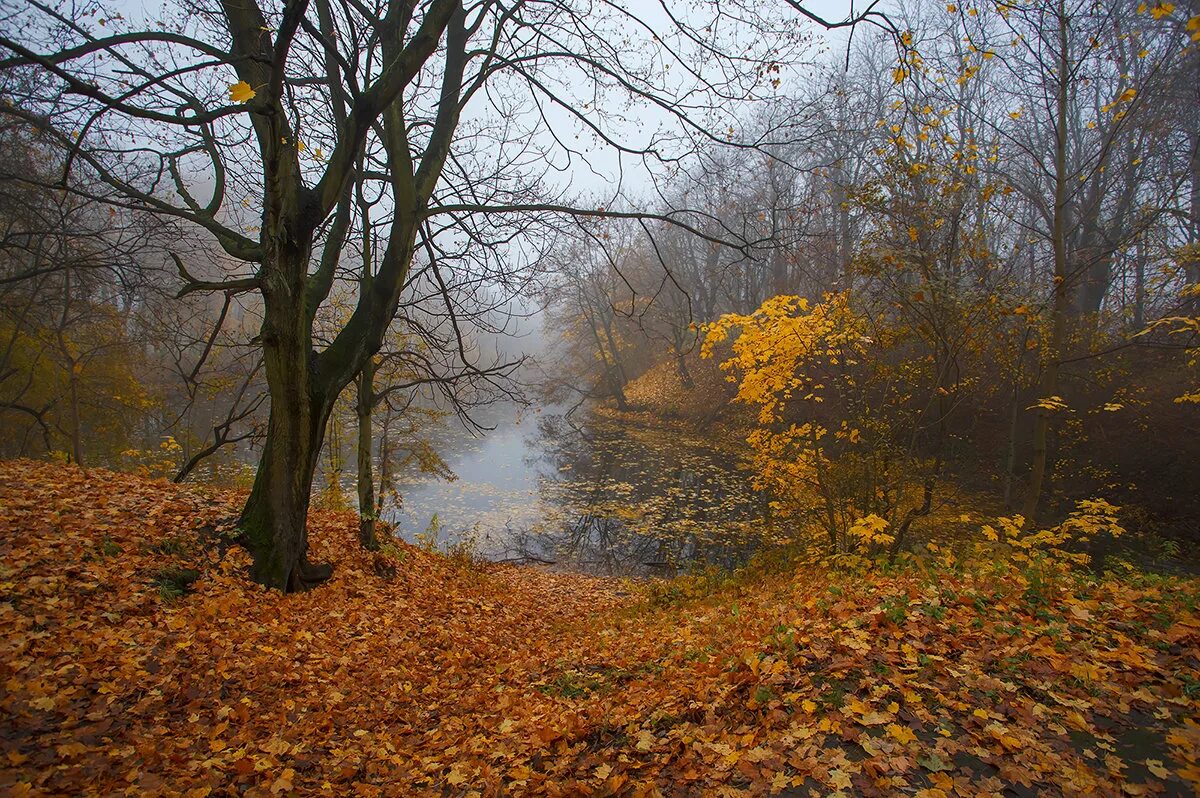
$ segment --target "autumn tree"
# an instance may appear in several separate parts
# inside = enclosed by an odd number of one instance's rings
[[[1169,126],[1162,123],[1177,109],[1173,102],[1155,106],[1152,98],[1170,96],[1170,86],[1180,79],[1180,59],[1187,57],[1186,18],[1177,18],[1173,4],[1117,3],[1102,5],[1066,1],[1025,7],[1002,5],[986,13],[955,9],[956,31],[968,45],[956,81],[994,80],[993,101],[1004,103],[1006,115],[982,116],[980,103],[970,108],[976,126],[1000,133],[998,157],[1003,159],[1009,185],[1021,191],[1032,212],[1029,226],[1035,257],[1046,263],[1045,334],[1039,338],[1039,360],[1029,477],[1022,513],[1026,519],[1035,518],[1051,462],[1050,430],[1061,403],[1063,364],[1075,360],[1096,338],[1097,318],[1113,280],[1115,262],[1134,242],[1142,239],[1177,193],[1162,162],[1171,153]]]
[[[626,366],[626,342],[619,325],[623,318],[618,314],[619,288],[625,281],[614,259],[630,252],[634,241],[631,230],[615,224],[594,223],[581,226],[579,235],[566,238],[554,258],[555,267],[539,292],[547,306],[547,326],[558,339],[557,354],[552,360],[553,380],[549,387],[552,396],[577,403],[590,399],[611,398],[622,411],[629,408],[624,389],[629,380],[629,371]]]
[[[152,278],[139,268],[154,244],[154,235],[144,215],[108,207],[71,192],[57,191],[23,181],[21,177],[45,177],[53,172],[57,154],[20,132],[11,129],[0,132],[0,214],[4,219],[0,233],[0,414],[5,420],[4,448],[9,455],[58,454],[81,465],[114,462],[140,435],[139,423],[162,399],[137,352],[136,307],[148,294]]]

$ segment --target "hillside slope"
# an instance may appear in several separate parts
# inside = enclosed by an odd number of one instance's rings
[[[734,421],[748,414],[745,410],[731,403],[736,387],[727,382],[725,373],[720,370],[717,359],[701,359],[696,351],[688,355],[686,360],[692,386],[685,385],[672,358],[665,358],[631,381],[625,388],[626,397],[634,409],[650,412],[663,419],[689,421],[699,425],[706,425],[714,420]]]
[[[352,515],[322,512],[312,518],[314,557],[338,564],[332,581],[305,595],[267,594],[245,579],[246,554],[222,543],[239,497],[106,472],[24,461],[0,464],[0,789],[16,795],[856,795],[1188,795],[1200,784],[1200,626],[1197,582],[1155,578],[1095,582],[1063,577],[1039,579],[1006,566],[969,569],[941,560],[869,573],[814,565],[637,585],[517,567],[461,562],[402,545],[386,556],[357,549]]]

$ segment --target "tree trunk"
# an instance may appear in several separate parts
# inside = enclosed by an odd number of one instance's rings
[[[379,549],[379,543],[376,536],[376,511],[374,491],[372,414],[374,403],[373,383],[374,379],[374,360],[369,358],[359,373],[357,403],[356,409],[358,426],[357,447],[357,483],[359,510],[359,535],[361,544],[368,550]]]
[[[608,385],[610,395],[615,399],[618,410],[624,412],[630,410],[627,398],[623,390],[623,386],[620,379],[617,375],[615,367],[609,367],[606,371],[606,381]]]
[[[85,467],[83,450],[80,407],[78,381],[77,362],[73,358],[69,362],[69,401],[71,417],[71,428],[72,456],[74,463],[82,468]]]
[[[1044,365],[1039,387],[1039,401],[1056,394],[1058,388],[1061,354],[1066,338],[1066,323],[1069,310],[1070,299],[1063,282],[1055,286],[1051,339],[1044,354]],[[1039,406],[1034,423],[1032,441],[1033,447],[1029,487],[1022,513],[1028,526],[1033,526],[1044,485],[1049,458],[1048,434],[1052,415],[1056,411]]]
[[[1135,289],[1133,323],[1133,332],[1137,333],[1144,329],[1146,322],[1145,316],[1146,294],[1145,268],[1147,259],[1145,252],[1145,245],[1143,239],[1138,239],[1135,257]]]
[[[604,309],[600,311],[603,324],[603,328],[613,363],[615,367],[618,378],[622,387],[629,382],[628,376],[623,364],[619,348],[612,329],[612,320],[609,310]]]
[[[314,474],[321,449],[328,406],[319,408],[306,401],[307,408],[272,405],[266,441],[252,490],[239,522],[244,541],[254,559],[250,572],[253,579],[267,586],[289,592],[307,589],[329,577],[332,572],[332,565],[314,565],[307,561],[307,517]]]
[[[68,380],[68,396],[71,419],[71,455],[74,463],[81,468],[85,467],[83,452],[79,390],[79,374],[82,369],[82,364],[73,353],[73,348],[67,339],[67,330],[72,298],[71,271],[67,270],[64,274],[64,305],[59,325],[56,331],[58,344],[65,361]]]
[[[1067,218],[1069,201],[1067,149],[1068,145],[1068,83],[1070,76],[1068,49],[1067,20],[1061,0],[1058,5],[1059,60],[1057,94],[1055,152],[1055,200],[1051,233],[1054,261],[1054,283],[1050,340],[1042,345],[1041,355],[1043,366],[1038,388],[1040,401],[1057,394],[1063,349],[1067,338],[1067,320],[1071,308],[1072,294],[1068,271],[1067,242],[1068,229]],[[1034,422],[1032,440],[1032,456],[1029,487],[1022,513],[1027,527],[1032,529],[1043,490],[1049,457],[1048,436],[1053,410],[1039,406]]]
[[[1016,474],[1017,447],[1020,416],[1020,397],[1021,393],[1018,382],[1014,379],[1011,392],[1010,407],[1009,434],[1005,464],[1005,469],[1003,493],[1003,506],[1005,513],[1010,512],[1013,505],[1013,498],[1012,491],[1014,478]]]
[[[686,356],[677,343],[675,346],[675,357],[676,369],[679,377],[684,388],[690,389],[694,387],[694,382],[687,365]]]
[[[239,522],[243,540],[254,559],[250,576],[266,586],[289,592],[307,589],[329,577],[333,566],[310,564],[307,559],[307,518],[312,486],[329,416],[341,386],[323,380],[314,371],[316,356],[313,351],[302,282],[293,284],[289,278],[303,270],[280,269],[271,275],[276,279],[264,285],[263,355],[271,403],[267,434],[255,481]]]
[[[676,361],[677,371],[683,387],[689,389],[694,388],[694,381],[687,366],[685,354],[676,354]]]

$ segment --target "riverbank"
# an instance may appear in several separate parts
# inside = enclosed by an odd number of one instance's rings
[[[715,358],[702,359],[697,349],[685,356],[688,380],[684,379],[674,359],[664,359],[625,385],[625,395],[630,407],[630,415],[649,415],[663,423],[677,423],[693,428],[722,430],[737,434],[749,429],[753,422],[753,413],[732,402],[737,388],[727,380],[727,374],[720,369],[720,360]]]
[[[337,563],[333,579],[310,593],[286,596],[266,592],[245,579],[246,553],[226,542],[240,497],[102,471],[23,461],[0,464],[0,708],[0,789],[9,794],[152,795],[890,795],[902,792],[924,795],[1188,795],[1200,785],[1199,582],[1138,575],[1092,580],[928,558],[891,570],[852,570],[809,562],[643,584],[443,557],[402,543],[379,555],[357,549],[352,515],[318,511],[312,520],[313,557]]]

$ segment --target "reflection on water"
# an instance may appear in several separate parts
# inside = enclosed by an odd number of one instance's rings
[[[403,506],[390,515],[403,539],[416,543],[418,535],[435,536],[441,546],[467,541],[488,558],[538,561],[605,574],[671,574],[699,562],[731,567],[745,560],[764,526],[765,500],[750,489],[736,449],[675,430],[644,428],[593,416],[569,423],[556,412],[510,411],[493,420],[497,429],[480,438],[460,436],[443,444],[444,457],[460,479],[450,483],[430,478],[415,478],[402,485]]]

